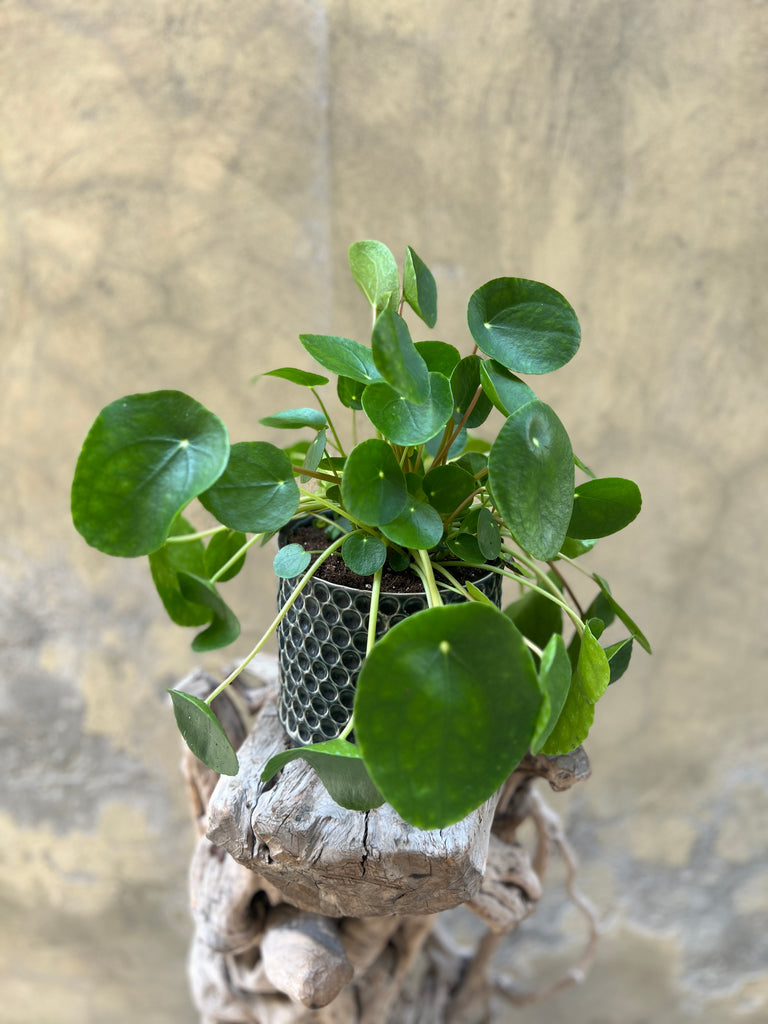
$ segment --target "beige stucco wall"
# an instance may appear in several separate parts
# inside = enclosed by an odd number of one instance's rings
[[[466,298],[478,284],[501,273],[538,278],[564,291],[581,316],[585,343],[576,361],[538,389],[558,410],[583,458],[604,473],[635,477],[644,492],[645,512],[626,534],[603,542],[596,562],[656,645],[653,660],[638,654],[633,672],[601,704],[590,748],[595,777],[571,797],[558,799],[581,859],[583,885],[605,916],[605,935],[594,971],[582,989],[508,1017],[529,1024],[568,1017],[572,1024],[765,1020],[768,1015],[768,791],[765,594],[768,411],[765,336],[765,6],[757,0],[496,0],[359,3],[340,0],[134,0],[8,0],[0,5],[0,460],[4,483],[0,514],[0,634],[3,647],[0,711],[0,1019],[7,1024],[174,1024],[192,1019],[183,971],[187,937],[185,865],[193,840],[177,770],[178,744],[163,690],[198,662],[161,613],[143,565],[108,560],[88,549],[69,525],[68,487],[79,444],[98,409],[122,393],[165,387],[183,388],[226,417],[237,441],[257,436],[256,417],[279,407],[280,390],[248,384],[257,370],[284,364],[299,331],[361,335],[368,317],[345,270],[347,244],[361,237],[382,238],[399,254],[409,242],[435,270],[441,292],[440,338],[461,339]],[[521,983],[543,978],[578,952],[582,928],[558,893],[506,948],[498,966],[519,968]],[[267,566],[235,584],[247,648],[272,604]]]

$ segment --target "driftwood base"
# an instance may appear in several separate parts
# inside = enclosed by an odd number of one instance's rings
[[[555,987],[578,981],[591,958],[597,934],[594,913],[571,888],[574,865],[557,817],[545,806],[531,783],[544,777],[556,792],[589,777],[589,763],[582,748],[565,757],[528,756],[493,798],[462,822],[448,829],[424,832],[407,825],[388,806],[366,813],[346,811],[335,804],[303,760],[290,763],[270,784],[260,783],[259,774],[268,757],[288,744],[275,713],[276,665],[264,657],[215,701],[215,709],[238,750],[240,773],[233,779],[221,779],[185,751],[183,768],[200,837],[191,865],[190,886],[195,933],[190,959],[190,984],[203,1024],[466,1024],[491,1020],[489,1004],[493,994],[521,1004],[539,996],[512,991],[507,981],[489,975],[489,962],[500,941],[535,909],[551,847],[556,845],[566,857],[570,893],[589,923],[589,938],[582,963]],[[438,912],[463,904],[485,921],[486,931],[471,957],[454,947],[446,929],[439,926]],[[179,687],[203,698],[217,682],[199,671],[183,681]],[[536,827],[536,847],[531,856],[516,839],[517,828],[530,817]]]

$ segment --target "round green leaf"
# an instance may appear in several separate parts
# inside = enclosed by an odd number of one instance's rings
[[[427,400],[420,404],[409,402],[387,383],[375,383],[366,388],[363,394],[363,407],[372,424],[393,443],[401,445],[419,445],[441,433],[453,411],[453,401],[448,380],[440,374],[430,372],[429,377],[431,391]]]
[[[362,410],[362,396],[366,385],[349,377],[339,376],[337,379],[337,394],[342,405],[346,407],[357,411]]]
[[[516,373],[539,374],[549,372],[562,366],[574,356],[580,344],[580,326],[574,310],[562,295],[545,284],[518,278],[499,278],[489,282],[476,291],[470,299],[468,310],[469,329],[479,349]]]
[[[293,543],[284,546],[278,550],[273,559],[273,570],[278,577],[290,579],[299,576],[307,569],[311,561],[311,554],[301,544]]]
[[[619,531],[633,521],[640,511],[642,502],[640,491],[633,481],[621,478],[602,478],[589,480],[578,485],[575,493],[572,513],[567,532],[569,537],[577,539],[593,539],[600,538]]]
[[[191,752],[213,771],[230,776],[236,775],[239,769],[237,755],[215,714],[205,702],[185,692],[171,689],[170,693],[177,725]]]
[[[360,531],[358,531],[349,535],[342,545],[341,550],[341,556],[346,566],[353,572],[360,576],[370,576],[377,572],[384,564],[386,560],[387,550],[386,546],[380,538]]]
[[[196,626],[205,624],[211,621],[213,614],[210,608],[188,601],[181,592],[178,577],[179,571],[185,571],[200,576],[207,575],[205,565],[205,550],[201,540],[197,539],[179,543],[167,543],[149,555],[150,570],[155,585],[166,611],[174,623],[184,626]],[[171,537],[181,536],[195,532],[194,527],[180,515],[175,519],[170,532]]]
[[[382,533],[393,542],[407,548],[429,550],[441,541],[443,533],[443,524],[439,513],[428,503],[409,495],[407,503],[403,511],[393,520],[380,526]]]
[[[479,602],[433,608],[408,617],[383,636],[366,658],[358,678],[354,711],[356,737],[373,782],[404,819],[423,829],[441,828],[458,821],[492,795],[519,763],[527,750],[537,722],[541,696],[532,658],[515,626],[498,611]]]
[[[481,361],[477,355],[470,355],[461,360],[454,370],[450,380],[451,389],[454,399],[454,407],[453,418],[457,423],[462,420],[468,408],[481,386],[480,371]],[[485,393],[481,392],[474,406],[465,423],[466,427],[471,429],[480,425],[486,420],[492,409],[491,402]]]
[[[467,498],[477,489],[478,484],[472,475],[455,463],[449,463],[437,467],[431,470],[424,476],[422,484],[424,492],[430,503],[441,513],[450,514]]]
[[[425,362],[414,346],[406,322],[395,312],[388,308],[382,311],[375,322],[372,335],[372,350],[375,364],[385,381],[399,394],[411,402],[419,404],[426,401],[430,393],[430,385],[429,374]]]
[[[90,429],[77,462],[70,498],[74,524],[89,544],[108,554],[129,557],[151,553],[163,545],[177,515],[193,498],[210,487],[226,467],[229,450],[228,434],[222,421],[189,396],[177,391],[161,391],[128,396],[105,407]]]
[[[388,306],[393,309],[397,308],[399,292],[399,276],[395,258],[387,246],[377,240],[365,240],[351,244],[348,251],[349,266],[353,277],[373,308],[378,311]]]
[[[536,395],[530,387],[495,360],[481,360],[480,369],[480,377],[483,390],[496,408],[507,416],[529,401],[536,399]]]
[[[268,781],[287,764],[296,759],[303,759],[315,770],[332,799],[341,806],[352,810],[365,811],[381,806],[385,800],[370,779],[359,749],[347,741],[338,738],[305,747],[283,751],[270,758],[261,773],[261,781]]]
[[[385,442],[375,438],[358,444],[347,457],[342,480],[342,496],[344,505],[351,515],[366,525],[376,525],[393,520],[405,506],[408,494],[404,476],[391,447]]]
[[[490,485],[495,502],[515,540],[531,555],[545,561],[556,557],[565,538],[573,504],[574,472],[571,444],[564,427],[552,409],[544,403],[537,400],[528,403],[510,416],[500,431],[490,451],[488,464]]]
[[[485,560],[479,547],[476,536],[471,533],[462,531],[453,537],[447,538],[447,545],[450,551],[460,560],[473,564],[483,564]]]
[[[429,269],[411,247],[407,245],[404,266],[404,281],[403,290],[405,300],[431,329],[435,326],[437,318],[437,289],[434,277]]]
[[[229,461],[225,470],[213,486],[199,496],[201,503],[221,522],[232,529],[252,533],[272,532],[283,526],[299,507],[300,493],[294,478],[291,462],[287,455],[275,446],[266,442],[242,442],[232,446]]]
[[[414,343],[415,347],[424,360],[430,372],[437,372],[450,379],[452,373],[461,358],[459,351],[453,345],[437,340],[427,340]]]
[[[313,408],[304,407],[295,409],[284,410],[272,415],[262,418],[258,421],[266,426],[284,429],[296,429],[308,426],[318,430],[327,425],[325,414]]]
[[[304,334],[299,337],[301,344],[318,363],[335,374],[348,377],[364,384],[382,380],[381,374],[376,368],[371,350],[354,340],[341,337]]]
[[[292,367],[284,367],[266,372],[262,376],[270,376],[287,380],[293,383],[310,388],[326,384],[330,381],[327,377],[311,372]]]

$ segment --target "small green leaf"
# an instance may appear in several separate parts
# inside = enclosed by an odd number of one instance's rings
[[[284,429],[296,429],[308,426],[318,430],[327,425],[326,416],[321,412],[313,408],[296,408],[282,411],[258,420],[262,425]]]
[[[246,542],[246,535],[240,531],[226,530],[212,536],[205,551],[205,566],[204,575],[210,579],[240,551]],[[219,582],[225,582],[235,577],[242,570],[246,557],[244,553],[228,570],[219,577]]]
[[[551,636],[542,654],[539,675],[540,686],[547,697],[548,714],[537,725],[537,730],[530,747],[532,753],[537,754],[546,743],[564,707],[571,684],[571,667],[562,634],[556,633]]]
[[[268,781],[287,764],[296,759],[303,759],[313,767],[332,799],[341,806],[351,810],[365,811],[381,806],[385,800],[371,780],[358,748],[345,740],[335,739],[305,747],[286,750],[270,758],[261,773],[261,781]]]
[[[399,394],[410,402],[420,404],[426,401],[430,393],[430,385],[429,374],[425,362],[414,346],[406,322],[395,312],[388,308],[380,313],[374,325],[372,336],[372,349],[375,365],[386,382]]]
[[[213,614],[208,607],[187,601],[181,593],[178,578],[178,571],[185,571],[199,575],[206,575],[205,562],[205,548],[199,539],[178,543],[167,543],[148,556],[152,577],[158,593],[169,616],[175,623],[184,626],[196,626],[205,624],[211,621]],[[195,532],[194,527],[180,515],[175,519],[170,532],[171,537],[181,536]]]
[[[342,337],[304,334],[299,337],[300,342],[309,354],[321,365],[335,374],[348,377],[365,385],[383,379],[375,365],[371,350],[358,342]]]
[[[301,544],[293,543],[284,546],[278,550],[273,559],[273,570],[279,578],[291,579],[300,575],[307,569],[311,561],[311,554]]]
[[[564,365],[575,355],[580,343],[580,327],[574,310],[562,295],[545,284],[519,278],[499,278],[488,282],[472,295],[468,309],[469,330],[479,349],[515,373],[538,374],[552,371]]]
[[[380,538],[360,531],[348,535],[341,548],[341,555],[344,562],[350,570],[360,576],[370,576],[377,572],[385,564],[387,553],[387,547]]]
[[[438,512],[428,503],[409,495],[405,508],[396,518],[379,527],[384,535],[393,542],[407,548],[428,550],[436,546],[442,538],[443,532],[442,520]]]
[[[595,573],[593,577],[600,587],[612,609],[631,634],[638,642],[648,654],[652,653],[650,644],[647,639],[639,628],[624,609],[620,606],[611,593],[608,582],[602,577]]]
[[[464,585],[471,598],[476,601],[497,608],[497,606],[493,600],[479,589],[475,584],[468,580]]]
[[[633,639],[630,637],[611,645],[605,649],[609,664],[610,670],[609,686],[621,678],[629,667],[633,648]]]
[[[574,461],[575,465],[591,479],[595,479],[596,475],[581,459],[577,457],[574,452]]]
[[[494,359],[480,361],[480,380],[484,391],[494,406],[506,416],[510,415],[523,405],[537,397],[530,387]]]
[[[429,373],[429,381],[431,390],[427,400],[419,404],[410,402],[387,383],[376,383],[367,387],[363,395],[363,407],[372,424],[387,438],[395,444],[408,446],[421,444],[441,433],[452,412],[453,404],[448,380],[439,374]]]
[[[408,245],[404,265],[404,299],[431,329],[435,326],[437,318],[437,290],[434,277],[428,268],[412,248]]]
[[[450,551],[460,560],[473,564],[484,564],[485,560],[479,547],[476,536],[468,532],[460,532],[455,536],[447,539],[447,545]]]
[[[326,445],[326,431],[324,427],[318,433],[308,449],[301,468],[314,472],[318,467],[325,453]],[[301,479],[308,479],[304,475]]]
[[[337,380],[337,394],[342,405],[348,408],[358,411],[362,410],[362,396],[366,386],[365,384],[346,376],[339,376]]]
[[[318,374],[292,367],[285,367],[266,372],[260,376],[270,376],[286,380],[301,386],[309,387],[310,388],[323,385],[329,383],[329,378]]]
[[[424,360],[430,372],[439,372],[450,380],[451,374],[461,358],[459,351],[453,345],[437,340],[427,340],[414,343],[415,347]]]
[[[422,485],[424,492],[430,503],[441,513],[448,514],[452,512],[477,489],[478,484],[472,475],[455,463],[449,463],[438,466],[431,470],[424,476]]]
[[[405,506],[408,494],[404,476],[391,448],[386,442],[376,439],[370,439],[357,445],[348,456],[342,479],[342,496],[344,505],[351,515],[363,524],[376,526],[394,519]]]
[[[395,548],[389,548],[388,563],[391,569],[395,572],[401,572],[406,570],[409,566],[411,562],[411,557],[408,551],[401,551]]]
[[[175,519],[191,500],[212,485],[226,467],[229,448],[227,430],[221,420],[189,396],[177,391],[158,391],[128,396],[106,406],[92,425],[78,459],[72,486],[71,507],[74,525],[89,544],[108,554],[126,557],[148,554],[163,546]]]
[[[493,562],[499,557],[501,550],[501,541],[499,528],[489,509],[483,508],[479,510],[477,525],[477,535],[478,545],[482,554],[487,561]]]
[[[640,491],[633,481],[621,478],[603,478],[589,480],[581,484],[576,488],[572,513],[567,532],[569,537],[580,539],[592,539],[599,538],[618,532],[634,520],[640,511],[642,502]]]
[[[523,549],[536,558],[547,561],[555,557],[563,544],[572,510],[574,485],[574,466],[570,441],[564,427],[552,409],[544,403],[537,400],[528,403],[512,413],[500,431],[491,449],[488,462],[489,482],[496,504],[513,536]]]
[[[533,735],[542,699],[533,662],[521,635],[505,616],[485,604],[472,602],[429,609],[405,618],[380,639],[365,659],[357,683],[354,714],[356,737],[371,777],[385,798],[405,820],[423,829],[441,828],[458,821],[492,795],[524,756]]]
[[[232,446],[226,469],[213,486],[199,496],[199,500],[218,520],[231,529],[253,533],[272,532],[282,527],[299,508],[300,493],[294,478],[292,464],[286,454],[276,447],[266,442],[242,442]]]
[[[210,707],[203,701],[183,691],[172,689],[168,691],[171,697],[177,725],[187,745],[194,755],[213,771],[230,776],[236,775],[239,769],[237,755],[224,730]]]
[[[592,550],[597,543],[597,539],[589,540],[576,540],[572,538],[566,537],[561,547],[560,551],[565,557],[574,559]]]
[[[454,370],[450,380],[451,389],[454,399],[454,408],[453,417],[456,422],[461,421],[481,386],[480,375],[480,369],[481,361],[477,355],[470,355],[461,360]],[[471,429],[484,423],[493,408],[487,395],[481,392],[465,424],[467,428]]]
[[[193,652],[205,652],[218,649],[234,642],[240,634],[240,625],[234,614],[217,592],[216,587],[207,580],[185,572],[179,572],[178,576],[181,592],[187,600],[210,608],[213,613],[213,620],[209,626],[195,637],[191,645]]]
[[[351,244],[348,253],[349,265],[354,279],[371,305],[377,312],[389,306],[393,310],[397,308],[399,295],[399,277],[396,261],[390,250],[383,243],[373,240],[365,240]]]

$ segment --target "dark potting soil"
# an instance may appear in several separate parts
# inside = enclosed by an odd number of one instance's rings
[[[363,590],[371,590],[373,576],[362,577],[354,573],[346,566],[339,552],[334,552],[323,564],[315,576],[332,583]],[[412,570],[395,571],[386,562],[383,568],[381,590],[385,593],[424,593],[422,581]],[[326,549],[330,542],[325,530],[321,527],[299,526],[287,537],[287,542],[300,544],[307,550],[316,554]],[[483,569],[469,566],[451,566],[450,571],[459,582],[475,581],[487,574]]]

